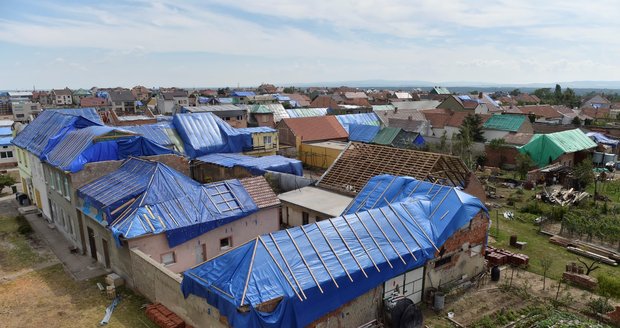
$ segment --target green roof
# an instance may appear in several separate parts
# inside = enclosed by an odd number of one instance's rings
[[[502,131],[517,132],[527,117],[524,115],[493,115],[483,124],[483,128],[486,129],[498,130]]]
[[[400,132],[401,130],[400,128],[386,127],[379,131],[375,137],[372,141],[372,143],[383,145],[391,145],[394,140]]]
[[[87,90],[80,88],[80,89],[73,91],[73,95],[80,96],[87,96],[91,95],[91,92]]]
[[[548,134],[535,134],[529,143],[517,149],[522,153],[527,153],[539,167],[544,167],[564,154],[576,152],[593,148],[598,145],[588,137],[580,129],[576,129]]]
[[[251,108],[250,112],[252,113],[259,114],[264,114],[273,113],[273,111],[266,106],[262,105],[255,105]]]
[[[386,105],[373,105],[372,107],[373,111],[388,110],[394,110],[395,108],[395,106],[394,106],[390,104]]]

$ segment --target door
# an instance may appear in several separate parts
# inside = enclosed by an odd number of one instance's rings
[[[200,245],[202,246],[201,248],[202,262],[207,261],[207,245],[205,244]]]
[[[105,266],[106,268],[110,268],[110,261],[109,252],[108,243],[106,239],[102,239],[102,245],[104,254]]]
[[[97,255],[95,237],[94,232],[89,226],[87,229],[88,237],[90,248],[91,257],[97,260]]]
[[[404,274],[395,277],[385,282],[384,287],[384,298],[391,296],[394,292],[403,295],[411,300],[416,304],[422,300],[424,270],[424,266],[416,269],[409,271]]]
[[[38,189],[35,189],[35,199],[37,207],[41,210],[42,210],[42,206],[41,197],[40,193]]]

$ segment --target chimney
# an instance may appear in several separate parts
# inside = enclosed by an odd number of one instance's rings
[[[408,117],[409,122],[410,121],[412,120],[412,116],[410,114]]]

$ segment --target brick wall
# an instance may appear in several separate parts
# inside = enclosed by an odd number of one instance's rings
[[[485,147],[486,160],[485,165],[495,167],[500,167],[503,165],[516,165],[516,157],[519,153],[515,147],[508,147],[510,146],[502,147],[497,148],[499,149],[494,149],[487,145]]]
[[[481,213],[469,222],[471,223],[465,226],[450,237],[440,248],[445,248],[445,254],[461,250],[463,244],[476,245],[485,244],[486,241],[487,231],[489,224],[489,220]],[[438,253],[434,255],[438,256]]]

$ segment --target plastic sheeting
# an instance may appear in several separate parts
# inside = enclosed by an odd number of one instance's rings
[[[329,108],[295,108],[293,109],[288,109],[285,111],[289,114],[287,115],[291,118],[304,117],[327,116],[327,109]]]
[[[41,159],[65,171],[74,172],[79,172],[87,163],[94,162],[124,159],[130,156],[147,156],[173,153],[173,151],[166,148],[140,136],[133,135],[128,131],[124,131],[116,128],[104,126],[93,126],[80,129],[74,130],[64,135],[60,136],[58,142],[53,142],[55,146],[42,154]],[[103,136],[114,131],[120,134],[126,133],[126,136],[122,136],[111,139],[95,142],[95,138]]]
[[[179,135],[183,141],[186,154],[191,158],[195,158],[212,153],[234,153],[241,152],[245,149],[249,149],[252,145],[252,139],[250,134],[240,132],[233,128],[215,115],[211,113],[195,113],[193,114],[176,114],[173,118],[173,123]]]
[[[64,114],[64,111],[50,110],[45,110],[40,114],[18,134],[13,140],[13,144],[32,153],[37,156],[41,156],[47,148],[54,145],[48,145],[52,139],[57,142],[61,136],[69,132],[78,128],[82,128],[95,125],[101,125],[82,116],[76,116],[71,114],[90,112],[89,108],[80,110],[74,109],[70,114]],[[93,108],[94,115],[98,116]],[[87,116],[93,115],[92,112]]]
[[[299,176],[303,176],[303,166],[301,160],[293,159],[277,155],[270,156],[256,157],[239,154],[220,154],[211,154],[200,157],[196,159],[206,163],[210,163],[230,168],[236,166],[240,166],[246,169],[255,175],[262,175],[269,171],[293,174]]]
[[[529,155],[539,167],[543,167],[549,164],[561,156],[562,154],[580,151],[596,147],[596,143],[589,138],[579,129],[575,129],[565,131],[547,134],[535,134],[526,145],[516,148],[522,153]]]
[[[258,208],[239,180],[230,180],[202,185],[163,164],[131,158],[116,171],[84,186],[78,190],[78,196],[82,198],[85,207],[95,207],[105,214],[106,221],[101,223],[109,226],[119,246],[121,237],[129,239],[149,234],[165,233],[170,247],[174,247],[216,228],[256,212]]]
[[[353,124],[349,124],[349,141],[356,141],[360,142],[369,143],[374,139],[381,129],[379,126],[373,125]]]
[[[184,149],[183,144],[174,127],[172,122],[160,122],[155,124],[132,126],[122,127],[125,129],[137,133],[154,142],[167,148],[172,149],[181,154],[184,154]]]
[[[67,108],[63,109],[45,109],[48,110],[53,110],[61,113],[67,115],[76,116],[80,116],[87,119],[92,122],[99,124],[103,124],[101,117],[95,108]]]
[[[476,198],[456,189],[445,187],[443,194],[435,194],[430,190],[439,186],[409,178],[382,175],[371,179],[365,189],[364,198],[383,199],[383,191],[401,195],[398,202],[387,204],[359,202],[370,209],[307,225],[263,235],[220,256],[184,272],[181,288],[186,298],[190,293],[204,298],[224,316],[232,327],[303,327],[392,278],[423,265],[448,238],[471,220],[481,211],[486,212],[484,205]],[[276,300],[283,297],[272,312],[260,312],[255,308],[264,302]],[[248,304],[248,313],[237,309]],[[411,189],[411,194],[405,192]]]
[[[337,115],[335,116],[338,121],[347,132],[349,132],[349,125],[354,124],[373,125],[380,126],[381,122],[377,115],[373,112],[369,113],[350,114],[342,115]]]
[[[587,136],[597,143],[600,143],[608,145],[613,147],[617,147],[620,142],[620,140],[610,138],[603,134],[598,132],[590,132],[585,134],[587,135]]]

